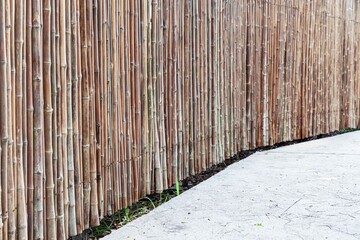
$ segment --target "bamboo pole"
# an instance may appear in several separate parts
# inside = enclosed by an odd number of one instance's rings
[[[71,40],[71,1],[67,0],[65,3],[65,31],[66,53],[66,87],[64,90],[66,94],[66,121],[67,119],[66,126],[67,126],[66,133],[66,140],[64,139],[67,152],[67,161],[64,162],[64,173],[65,182],[64,180],[65,190],[65,230],[66,236],[70,236],[69,231],[70,223],[69,225],[70,214],[75,214],[75,212],[70,213],[70,196],[72,193],[74,198],[74,190],[73,185],[70,185],[70,181],[73,181],[74,178],[73,173],[73,137],[72,114],[72,73]]]
[[[69,68],[71,72],[71,78],[68,78],[67,89],[67,95],[68,107],[67,111],[68,117],[68,153],[69,153],[68,160],[69,182],[69,219],[68,223],[69,231],[69,236],[74,236],[77,234],[76,213],[76,201],[75,172],[75,164],[79,161],[78,130],[77,100],[78,88],[78,64],[77,60],[78,56],[77,51],[77,30],[76,1],[71,1],[71,5],[69,1],[67,3],[67,8],[68,16],[71,20],[71,27],[67,26],[70,33],[67,40],[68,46],[72,48],[70,49],[71,55],[68,60],[71,64]]]
[[[96,226],[100,224],[99,220],[98,211],[98,203],[96,175],[97,174],[96,165],[96,147],[95,124],[95,90],[94,75],[94,71],[91,70],[89,74],[90,92],[90,109],[89,107],[90,115],[89,117],[90,125],[89,129],[90,133],[90,192],[90,226]],[[93,22],[93,3],[89,0],[87,7],[87,20],[89,20],[87,35],[88,41],[88,55],[90,59],[88,62],[89,66],[88,69],[92,69],[94,65],[94,48],[93,37],[94,33]]]
[[[99,66],[98,86],[100,92],[98,98],[97,104],[99,104],[97,114],[99,125],[97,134],[100,139],[100,147],[97,166],[98,174],[98,180],[99,186],[98,190],[99,198],[99,217],[102,218],[104,217],[105,196],[104,195],[104,181],[103,177],[104,173],[104,166],[107,147],[106,146],[106,140],[105,136],[106,130],[105,114],[101,113],[104,108],[106,96],[105,85],[104,81],[100,81],[104,75],[105,69],[104,65],[105,61],[102,57],[104,53],[103,31],[103,5],[101,1],[96,4],[98,4],[98,9],[97,11],[99,23],[98,24],[98,32],[97,30],[99,44],[98,48]]]
[[[101,51],[102,59],[101,57],[102,63],[102,76],[104,87],[103,85],[104,94],[103,98],[104,100],[103,105],[103,109],[106,109],[105,113],[102,114],[104,127],[103,136],[103,140],[104,148],[103,146],[104,153],[104,157],[103,168],[104,172],[108,172],[109,166],[109,160],[110,154],[108,150],[108,137],[109,131],[105,127],[108,123],[108,99],[107,93],[108,91],[108,80],[107,82],[108,72],[106,67],[107,65],[107,59],[103,56],[106,56],[107,51],[108,47],[106,43],[107,37],[108,22],[107,21],[107,8],[106,4],[102,1],[102,11],[103,21],[101,26],[100,31],[102,31],[102,53]],[[109,214],[108,208],[111,202],[110,203],[111,198],[109,196],[108,186],[110,181],[109,180],[109,174],[106,174],[106,177],[104,177],[104,183],[103,187],[104,191],[103,196],[104,194],[104,214]],[[109,211],[112,208],[110,207]]]
[[[6,67],[7,85],[7,95],[8,113],[7,111],[8,119],[8,141],[7,174],[7,189],[8,201],[7,208],[3,211],[5,221],[4,238],[13,239],[15,236],[16,226],[16,222],[14,214],[14,206],[15,202],[14,189],[14,180],[13,165],[14,161],[13,156],[13,110],[14,108],[12,99],[13,95],[12,91],[13,87],[12,75],[11,64],[12,66],[11,57],[11,48],[7,47],[6,50],[6,55],[7,63]],[[11,20],[10,1],[6,1],[5,6],[6,46],[11,46]]]
[[[157,35],[158,39],[158,43],[157,56],[158,56],[157,60],[158,68],[157,73],[156,84],[154,85],[155,89],[155,97],[157,105],[156,106],[156,112],[158,115],[158,133],[154,134],[158,134],[159,144],[159,155],[160,159],[159,160],[161,165],[160,174],[162,174],[162,189],[157,191],[161,192],[164,189],[168,189],[168,174],[167,167],[168,163],[166,147],[166,141],[165,130],[166,132],[164,103],[165,97],[165,86],[164,86],[166,79],[165,75],[162,70],[166,62],[164,59],[165,58],[164,53],[164,45],[165,41],[163,34],[159,31]],[[166,5],[160,0],[158,9],[159,9],[158,17],[157,21],[158,25],[163,21],[163,14],[161,13],[164,9]]]
[[[15,84],[16,92],[16,113],[14,113],[18,116],[16,119],[16,154],[17,184],[17,234],[19,239],[27,239],[27,223],[26,210],[25,187],[24,179],[23,162],[23,115],[22,117],[23,109],[23,81],[22,77],[23,69],[23,44],[24,40],[23,27],[23,1],[17,1],[15,6],[20,10],[15,19],[15,57],[16,67],[15,65],[16,73],[16,80]]]
[[[184,134],[185,152],[184,156],[185,160],[184,167],[185,177],[189,176],[189,170],[190,146],[189,142],[190,134],[189,128],[190,120],[190,115],[189,111],[191,102],[190,101],[190,68],[191,64],[190,59],[191,59],[190,46],[190,34],[191,26],[190,28],[191,20],[191,2],[188,0],[183,4],[185,4],[184,9],[185,13],[184,26],[184,80],[184,127],[185,125]]]
[[[56,222],[54,194],[53,163],[53,147],[52,143],[53,139],[52,134],[52,118],[53,112],[51,94],[52,93],[51,88],[51,43],[50,45],[51,37],[51,3],[49,0],[44,3],[44,31],[43,29],[44,37],[44,50],[43,57],[44,79],[44,120],[45,142],[45,163],[46,185],[46,226],[47,230],[46,239],[56,239]]]
[[[149,37],[147,43],[147,54],[148,58],[147,59],[146,58],[148,67],[147,68],[147,73],[148,79],[147,83],[148,107],[148,115],[147,119],[148,123],[148,133],[149,131],[148,138],[148,158],[149,158],[146,164],[147,173],[146,180],[146,193],[149,194],[151,193],[152,184],[151,180],[153,175],[152,167],[153,159],[153,154],[152,133],[151,129],[152,129],[152,103],[151,99],[152,93],[151,85],[152,77],[152,49],[153,51],[152,42],[152,38],[151,34],[152,30],[152,24],[149,24],[147,34]],[[147,2],[148,6],[147,12],[148,18],[148,22],[150,22],[152,17],[152,0],[148,0]]]
[[[43,71],[42,62],[42,46],[41,41],[42,35],[41,30],[42,26],[41,11],[41,2],[37,0],[32,2],[33,29],[32,42],[33,42],[32,49],[33,71],[33,87],[34,109],[34,239],[44,239],[43,218],[43,177],[44,175],[42,158],[43,160],[43,117],[44,119],[43,110],[44,103],[43,100],[43,92],[42,75]]]
[[[22,124],[23,140],[23,146],[22,150],[23,152],[23,169],[24,179],[25,205],[25,210],[26,208],[27,202],[27,178],[28,180],[27,171],[28,167],[27,166],[28,159],[27,158],[28,147],[27,128],[27,118],[26,101],[27,97],[26,86],[27,71],[26,60],[26,31],[27,27],[26,25],[27,9],[27,5],[26,1],[24,1],[23,6],[23,25],[22,23],[23,39],[22,58],[22,73],[23,79],[22,83],[23,95],[22,114],[23,118]],[[26,209],[25,211],[26,222],[27,220],[27,211]]]
[[[151,111],[151,127],[153,147],[153,153],[155,176],[155,192],[163,192],[163,174],[161,170],[162,166],[161,167],[161,162],[159,154],[159,139],[158,126],[157,119],[153,119],[157,116],[157,111],[155,106],[156,100],[156,94],[157,72],[157,60],[158,62],[157,53],[157,31],[158,26],[156,22],[158,14],[158,0],[152,0],[152,28],[151,26],[152,31],[151,35],[152,39],[152,67],[151,65],[152,71],[152,77],[149,84],[149,88],[151,92],[150,98],[151,102],[150,107],[151,105],[150,113]]]
[[[80,24],[82,25],[81,32],[81,39],[82,51],[81,55],[82,73],[82,90],[81,88],[82,96],[82,144],[83,170],[84,174],[83,178],[84,180],[83,189],[84,199],[83,197],[84,211],[84,224],[85,228],[89,227],[90,217],[90,193],[91,189],[90,182],[90,131],[89,127],[90,115],[90,86],[88,70],[88,53],[87,48],[88,48],[87,25],[86,13],[87,7],[87,3],[84,1],[80,1]]]
[[[43,156],[43,127],[42,123],[44,118],[43,111],[44,102],[43,101],[42,67],[41,60],[42,53],[41,38],[42,37],[41,32],[42,23],[41,14],[41,5],[40,1],[33,1],[32,4],[33,13],[32,11],[33,21],[32,25],[33,27],[32,43],[33,79],[33,87],[34,109],[34,239],[44,239],[43,216],[43,176],[44,176],[42,160]]]
[[[34,109],[33,105],[32,74],[32,13],[31,2],[32,1],[28,0],[26,6],[27,4],[26,17],[26,64],[27,68],[26,75],[26,115],[28,143],[27,154],[27,203],[28,227],[28,239],[33,239],[33,225],[34,203],[33,205],[34,197],[34,182],[33,173],[34,169],[33,140],[33,113]]]
[[[96,175],[97,195],[99,196],[98,201],[99,217],[103,219],[103,211],[102,207],[103,203],[102,192],[103,192],[102,187],[102,180],[100,176],[102,175],[102,152],[101,154],[103,144],[102,140],[102,132],[101,105],[101,96],[103,92],[101,84],[100,72],[99,45],[100,45],[99,40],[98,20],[101,19],[101,15],[99,13],[101,9],[98,2],[95,0],[93,9],[94,29],[94,68],[95,66],[94,73],[94,99],[95,103],[94,105],[95,109],[94,110],[95,132],[94,139],[96,147]]]
[[[1,160],[1,208],[2,216],[0,224],[0,231],[1,229],[0,239],[8,237],[4,233],[5,233],[7,220],[5,217],[7,217],[7,178],[7,169],[8,147],[8,120],[7,87],[7,69],[6,40],[6,34],[5,27],[6,23],[5,8],[5,1],[3,0],[0,3],[0,108],[3,112],[0,116],[0,126],[1,156],[0,154]]]
[[[121,137],[120,138],[121,142],[120,146],[120,150],[121,165],[120,163],[121,184],[119,189],[121,189],[121,193],[118,193],[121,199],[121,204],[119,203],[123,207],[127,205],[128,194],[127,181],[127,170],[126,166],[127,156],[127,150],[126,145],[127,147],[126,134],[126,120],[125,111],[127,110],[125,104],[125,98],[127,97],[123,93],[120,97],[120,104],[119,104],[122,121],[123,122],[119,124]],[[126,50],[125,45],[126,47],[126,34],[125,30],[126,26],[125,17],[126,16],[125,11],[124,1],[119,2],[119,13],[120,11],[119,22],[120,34],[119,47],[120,53],[124,53]],[[126,67],[126,58],[124,54],[120,54],[119,58],[120,66],[120,91],[123,92],[125,91],[126,75],[127,70]],[[116,42],[115,32],[112,37]],[[116,54],[116,58],[118,57]],[[114,57],[115,60],[115,54]]]
[[[55,92],[56,102],[56,140],[53,142],[57,144],[56,155],[54,152],[55,168],[55,176],[56,181],[55,185],[56,189],[56,213],[57,235],[60,239],[65,239],[64,212],[64,170],[63,159],[66,159],[65,150],[66,148],[63,135],[65,126],[64,125],[66,106],[66,88],[64,82],[66,81],[65,70],[65,59],[64,61],[65,53],[64,24],[65,21],[59,16],[64,16],[63,3],[55,1],[54,3],[55,17],[55,24],[54,28],[55,32],[55,41],[56,61],[55,70],[56,82],[55,84],[56,88]]]
[[[81,65],[81,56],[79,48],[78,50],[78,45],[80,41],[78,36],[79,30],[78,23],[79,25],[79,1],[73,1],[72,4],[72,59],[73,80],[72,87],[73,87],[72,92],[73,112],[72,123],[74,136],[73,138],[74,144],[73,148],[74,152],[74,178],[75,198],[75,202],[72,202],[72,198],[70,193],[70,203],[69,210],[72,212],[72,208],[75,208],[76,222],[76,232],[81,232],[83,229],[83,212],[82,197],[83,195],[81,173],[81,160],[80,137],[80,121],[81,123],[80,114],[80,101],[79,103],[80,95],[80,91],[79,87],[81,79],[81,69],[79,69]],[[69,225],[69,234],[72,235],[75,230],[71,227],[74,223],[73,214],[74,213],[70,213]],[[71,164],[69,167],[69,172],[71,169]],[[69,180],[69,184],[71,185],[71,180]]]
[[[52,0],[51,3],[51,66],[51,105],[47,102],[48,105],[52,107],[53,111],[52,118],[52,131],[53,129],[52,138],[52,160],[51,164],[54,166],[50,167],[48,163],[46,164],[48,168],[53,168],[53,173],[54,179],[53,181],[54,185],[54,189],[56,197],[56,204],[58,204],[58,197],[61,195],[57,194],[58,192],[58,185],[56,180],[58,171],[57,170],[57,163],[59,160],[59,150],[58,145],[59,125],[58,127],[59,112],[58,89],[58,85],[59,73],[58,69],[59,67],[58,40],[58,32],[57,34],[58,27],[58,23],[57,19],[58,13],[58,6],[54,0]],[[56,220],[56,230],[50,228],[47,234],[49,236],[53,235],[54,230],[57,235],[57,218]],[[49,218],[48,223],[52,225],[51,213],[53,207],[49,205]],[[49,187],[51,188],[51,180],[48,180]],[[51,116],[49,110],[52,109],[48,109],[48,115]],[[56,207],[56,211],[58,206],[53,206]]]
[[[66,238],[67,205],[67,163],[68,159],[67,146],[67,83],[67,64],[66,53],[67,49],[66,45],[66,1],[60,1],[59,4],[59,53],[60,58],[59,61],[60,72],[59,85],[60,89],[59,94],[60,119],[59,124],[60,127],[59,132],[59,142],[62,142],[59,145],[59,153],[61,150],[61,159],[59,156],[58,163],[58,174],[57,178],[58,190],[59,201],[57,207],[58,238],[62,239]]]
[[[141,71],[142,71],[141,77],[142,89],[142,108],[143,110],[141,122],[142,124],[141,138],[142,142],[142,146],[141,153],[142,151],[141,166],[141,179],[140,183],[141,195],[143,196],[147,194],[147,186],[146,182],[150,174],[149,166],[148,163],[150,159],[149,156],[149,124],[148,120],[149,112],[148,108],[149,104],[148,97],[148,71],[147,67],[148,63],[147,48],[148,41],[147,37],[148,29],[147,2],[141,1],[141,20],[142,32],[144,36],[141,43],[142,47]]]
[[[75,138],[77,144],[74,146],[78,154],[75,160],[78,156],[78,161],[75,161],[75,186],[76,201],[77,231],[80,232],[84,229],[84,217],[83,188],[83,176],[82,165],[83,167],[82,158],[83,154],[82,153],[82,100],[82,53],[81,43],[80,16],[81,11],[80,4],[80,0],[76,0],[76,15],[77,27],[76,31],[77,39],[76,37],[77,42],[78,70],[78,84],[76,90],[77,98],[74,97],[75,100],[74,103],[77,103],[74,107],[76,115],[77,122],[74,122],[75,126],[74,130]]]
[[[135,88],[135,114],[135,141],[134,152],[135,156],[134,163],[134,202],[137,202],[140,197],[140,182],[139,184],[140,176],[140,170],[141,146],[141,94],[140,96],[141,91],[140,66],[141,43],[139,38],[140,28],[139,24],[140,18],[140,1],[138,0],[134,2],[134,7],[135,35],[134,43],[135,45],[134,53],[135,57],[134,59],[135,65],[134,64],[135,70],[135,82],[133,83]]]

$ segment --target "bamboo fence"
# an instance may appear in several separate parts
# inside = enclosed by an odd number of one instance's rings
[[[134,203],[143,196],[169,188],[177,181],[199,172],[230,157],[240,151],[334,131],[339,129],[360,127],[360,1],[354,0],[111,0],[0,0],[0,154],[1,158],[0,239],[63,239],[80,233],[88,227],[98,225],[101,218]]]

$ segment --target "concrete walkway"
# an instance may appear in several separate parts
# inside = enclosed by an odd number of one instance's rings
[[[228,240],[253,239],[287,239],[291,240],[300,239],[360,239],[360,131],[285,147],[265,152],[259,152],[244,160],[230,166],[225,170],[144,216],[109,235],[105,240],[132,239],[172,239],[186,240],[199,239],[213,240],[224,239]]]

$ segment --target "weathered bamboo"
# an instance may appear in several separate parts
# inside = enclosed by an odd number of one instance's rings
[[[4,239],[63,239],[81,233],[85,228],[99,224],[100,219],[130,205],[146,195],[169,188],[176,182],[221,162],[240,151],[329,132],[344,128],[359,127],[360,70],[355,64],[360,61],[359,46],[360,9],[356,0],[323,1],[277,0],[262,1],[150,0],[25,1],[21,0],[0,0],[0,109],[1,209],[0,236]]]
[[[102,175],[101,156],[102,158],[101,148],[104,144],[102,141],[101,133],[102,129],[101,108],[101,99],[100,97],[103,92],[101,85],[100,70],[99,47],[100,44],[98,44],[99,39],[98,20],[101,19],[101,15],[99,15],[99,5],[97,1],[94,2],[93,10],[94,14],[93,18],[94,26],[94,45],[93,43],[94,49],[93,53],[94,61],[94,95],[93,93],[95,103],[94,104],[94,121],[96,122],[95,127],[96,125],[95,133],[93,141],[97,141],[93,144],[96,145],[96,154],[94,154],[96,157],[96,175],[95,179],[96,183],[98,197],[99,201],[96,208],[99,208],[98,214],[99,214],[98,218],[102,218],[103,214],[102,205],[103,205],[102,192],[102,180],[100,176]]]
[[[53,155],[52,118],[53,112],[51,94],[52,93],[51,88],[51,41],[51,1],[47,0],[44,4],[43,8],[44,14],[44,27],[43,31],[44,37],[43,36],[44,44],[43,56],[44,96],[44,120],[45,142],[45,163],[46,185],[46,226],[47,230],[46,239],[56,239],[56,225],[55,204],[54,206],[55,198],[54,194],[53,163]]]
[[[67,157],[67,161],[62,163],[66,166],[64,170],[65,172],[64,176],[65,180],[64,182],[65,188],[65,230],[66,236],[69,236],[69,227],[75,228],[75,225],[69,223],[70,218],[70,214],[73,214],[72,219],[76,218],[75,217],[75,208],[70,213],[70,194],[73,199],[75,194],[74,190],[73,185],[69,185],[71,180],[73,184],[74,179],[73,148],[73,137],[72,114],[72,73],[71,40],[71,1],[67,0],[65,4],[65,31],[66,53],[66,90],[64,89],[66,93],[66,116],[67,114],[66,121],[67,119],[66,127],[67,125],[66,134],[66,140],[64,140],[66,143]]]
[[[142,2],[141,7],[142,15],[141,19],[142,33],[145,33],[141,43],[142,47],[141,72],[142,72],[141,76],[142,88],[142,107],[143,111],[142,118],[142,132],[141,130],[142,135],[141,140],[142,138],[142,142],[141,173],[141,182],[140,180],[141,185],[140,190],[141,188],[141,195],[144,196],[148,193],[147,190],[147,180],[150,175],[148,161],[149,163],[149,124],[148,119],[149,113],[148,109],[149,104],[148,95],[148,71],[147,67],[148,63],[147,54],[147,48],[148,40],[147,35],[148,29],[147,2]]]
[[[162,32],[158,30],[157,34],[158,42],[157,57],[158,55],[157,62],[158,66],[157,75],[157,79],[155,89],[155,95],[154,96],[156,100],[156,112],[158,115],[158,128],[159,150],[160,163],[161,165],[159,174],[162,174],[162,188],[168,189],[168,173],[167,169],[168,167],[166,149],[165,120],[165,112],[164,108],[165,92],[165,85],[166,81],[164,77],[166,74],[166,70],[163,70],[166,63],[166,51],[164,48],[166,39],[164,37]],[[158,19],[153,19],[157,21],[159,26],[164,20],[164,14],[161,13],[166,9],[166,4],[163,2],[158,2]]]
[[[6,66],[7,96],[7,100],[8,108],[7,106],[8,126],[8,143],[7,170],[7,205],[3,211],[5,228],[4,226],[4,238],[12,239],[15,237],[16,225],[14,213],[14,206],[15,202],[14,189],[13,156],[13,113],[14,107],[12,103],[12,91],[13,85],[11,69],[11,32],[11,22],[10,1],[6,1],[5,6],[6,45],[10,47],[6,47],[6,56],[7,62]]]
[[[103,99],[102,114],[103,122],[104,126],[103,135],[103,156],[102,169],[104,172],[109,170],[109,162],[110,154],[108,150],[109,143],[108,138],[110,131],[104,127],[109,123],[108,122],[108,97],[107,93],[108,89],[108,83],[107,79],[108,73],[106,66],[107,66],[107,60],[104,56],[106,55],[108,48],[107,43],[106,45],[108,20],[107,17],[107,6],[103,1],[101,5],[102,11],[103,20],[99,31],[102,32],[101,37],[101,44],[102,42],[101,51],[101,56],[102,68],[101,73],[102,71],[103,86],[102,90],[104,91]],[[107,177],[103,177],[103,190],[104,202],[103,206],[104,210],[104,214],[109,214],[108,209],[110,205],[110,198],[107,197],[111,194],[108,190],[109,180],[109,175],[105,176]]]
[[[16,122],[16,89],[16,68],[15,47],[16,43],[15,34],[15,1],[10,1],[9,5],[10,23],[10,55],[8,59],[10,60],[10,68],[11,74],[10,72],[11,79],[10,77],[11,83],[7,86],[10,86],[11,98],[10,96],[11,108],[11,121],[9,121],[10,125],[11,125],[10,129],[10,136],[9,134],[10,140],[9,145],[11,149],[10,153],[12,162],[11,165],[13,176],[12,180],[14,185],[10,188],[13,195],[14,199],[13,208],[12,206],[13,218],[14,222],[13,225],[13,229],[9,229],[9,238],[16,238],[17,216],[17,178],[14,176],[17,176],[17,156],[16,152],[17,146],[17,136],[16,129],[17,131]]]
[[[66,50],[66,1],[61,1],[58,6],[59,12],[59,22],[58,20],[59,28],[59,63],[58,61],[59,69],[58,90],[59,108],[59,115],[58,152],[59,156],[58,160],[57,175],[58,200],[57,209],[57,232],[58,238],[62,239],[66,238],[66,225],[67,213],[66,209],[67,203],[67,155],[67,99],[67,76],[66,71],[67,67]]]
[[[78,175],[75,183],[78,187],[78,194],[79,198],[77,204],[79,207],[79,214],[77,214],[77,224],[79,228],[78,231],[79,233],[84,227],[84,201],[83,197],[84,187],[83,182],[84,178],[83,167],[83,160],[82,162],[83,156],[82,145],[83,137],[82,133],[83,129],[82,117],[83,113],[82,104],[82,78],[83,80],[82,71],[82,50],[83,52],[81,39],[80,16],[81,11],[80,4],[79,0],[77,2],[77,21],[79,22],[77,30],[77,34],[78,46],[78,58],[79,80],[79,85],[78,90],[79,92],[77,101],[78,103],[78,111],[79,119],[78,123],[79,127],[79,133],[78,144],[80,149],[79,154],[79,161],[76,166],[75,171]]]
[[[73,117],[74,139],[74,175],[75,195],[76,217],[76,228],[77,232],[81,232],[83,229],[83,201],[82,196],[83,196],[82,173],[82,161],[81,163],[82,155],[80,138],[81,134],[81,85],[80,87],[82,77],[81,72],[81,50],[78,46],[80,45],[80,28],[79,23],[80,15],[79,0],[77,0],[76,3],[73,1],[72,9],[74,16],[72,23],[73,28],[73,32],[75,48],[72,55],[74,58],[73,64],[75,71],[74,75],[73,94]]]
[[[32,73],[32,9],[31,0],[27,0],[26,19],[26,64],[27,68],[26,75],[26,102],[27,134],[28,138],[27,159],[27,197],[28,235],[29,240],[33,239],[33,225],[34,203],[33,205],[34,197],[34,187],[33,174],[34,168],[33,141],[33,113],[34,109],[33,106]]]
[[[55,182],[56,190],[55,192],[56,196],[56,221],[57,227],[56,235],[61,239],[65,238],[64,192],[64,164],[62,159],[66,159],[66,139],[63,134],[66,134],[66,122],[65,124],[66,116],[66,82],[65,70],[66,66],[65,51],[65,17],[64,2],[59,2],[55,1],[54,11],[55,9],[55,27],[56,67],[55,73],[56,77],[56,142],[57,146],[55,158],[56,162],[56,171],[55,169],[56,177],[56,184]]]
[[[103,59],[103,54],[107,51],[104,51],[104,46],[106,46],[103,41],[103,4],[101,0],[97,4],[97,12],[98,16],[96,18],[99,22],[97,26],[98,30],[96,31],[98,36],[98,40],[99,44],[96,58],[100,58],[98,61],[98,79],[96,83],[98,90],[97,111],[97,121],[99,124],[97,133],[97,137],[99,140],[97,169],[98,173],[97,175],[98,179],[98,183],[99,203],[99,217],[102,218],[104,217],[104,208],[105,204],[104,187],[104,181],[103,177],[105,158],[106,154],[105,152],[107,148],[106,145],[106,126],[105,115],[102,110],[102,109],[106,108],[106,87],[105,82],[99,80],[103,79],[104,73],[105,59]]]
[[[90,196],[90,225],[93,226],[99,225],[98,200],[97,186],[96,177],[97,172],[96,168],[96,147],[95,124],[95,92],[94,71],[92,70],[89,75],[90,89],[90,107],[89,109],[90,113],[89,120],[90,126],[89,128],[90,134],[90,191],[91,189]],[[89,20],[87,35],[88,41],[88,56],[90,56],[90,61],[88,61],[89,66],[88,69],[94,68],[94,44],[93,37],[94,33],[93,22],[93,5],[92,0],[89,0],[87,7],[87,20]]]
[[[120,139],[116,138],[116,141],[120,140],[119,149],[120,155],[120,172],[121,176],[119,176],[120,180],[120,185],[117,189],[122,191],[120,192],[116,192],[115,199],[118,194],[120,199],[117,199],[119,205],[123,206],[123,207],[127,205],[128,194],[127,181],[127,171],[126,167],[127,155],[127,151],[126,144],[127,146],[126,135],[126,119],[125,112],[127,109],[125,106],[125,102],[126,94],[122,94],[119,98],[120,100],[119,105],[120,109],[119,110],[121,115],[123,115],[119,117],[122,119],[119,125],[120,131]],[[119,57],[120,84],[120,91],[124,93],[125,92],[126,72],[126,55],[120,53],[125,53],[126,49],[126,35],[125,31],[126,25],[125,19],[126,14],[124,1],[120,1],[119,4],[119,41],[119,56],[115,52],[114,57],[114,63]],[[112,40],[117,41],[116,37],[115,32],[112,32]],[[115,68],[114,70],[115,74],[117,72]],[[117,44],[111,43],[115,46]]]
[[[23,27],[23,18],[24,14],[23,1],[19,0],[20,1],[16,1],[15,7],[19,9],[19,13],[15,16],[15,44],[16,80],[15,84],[16,92],[16,151],[17,187],[17,237],[20,239],[27,239],[27,224],[26,207],[25,190],[23,162],[23,77],[23,44],[24,40]]]
[[[71,71],[71,77],[68,76],[67,91],[67,95],[68,107],[67,111],[68,117],[68,155],[69,189],[69,217],[68,221],[69,235],[73,236],[77,234],[76,214],[76,205],[75,172],[75,163],[79,162],[78,135],[78,124],[77,105],[78,83],[78,70],[77,66],[78,62],[77,60],[78,56],[77,51],[77,30],[76,1],[68,1],[67,5],[68,22],[71,22],[71,26],[67,26],[67,32],[70,31],[70,35],[67,39],[67,43],[70,48],[71,56],[68,56],[68,62],[72,61],[71,62],[71,66],[67,68]]]
[[[44,239],[43,202],[43,179],[44,175],[43,166],[43,148],[44,144],[43,140],[44,136],[43,122],[44,116],[43,112],[44,106],[43,95],[43,78],[42,55],[42,46],[41,42],[42,36],[41,1],[37,0],[32,1],[32,25],[33,29],[32,40],[32,54],[33,68],[32,72],[33,78],[34,124],[34,196],[34,239]]]
[[[0,3],[0,108],[2,112],[0,116],[0,128],[1,162],[1,210],[2,216],[0,224],[1,226],[0,231],[1,229],[0,239],[6,239],[7,236],[3,234],[5,231],[7,226],[2,225],[7,223],[7,219],[4,218],[7,216],[7,178],[8,138],[8,126],[7,119],[8,121],[7,113],[8,115],[7,92],[7,67],[6,44],[6,35],[5,28],[6,24],[5,9],[5,1],[3,0]]]
[[[83,200],[84,208],[84,224],[86,228],[89,227],[90,215],[90,196],[91,192],[90,179],[90,131],[89,127],[90,115],[90,86],[88,68],[88,48],[87,25],[86,13],[87,7],[87,1],[80,1],[80,23],[83,27],[81,29],[81,41],[82,51],[81,55],[82,71],[82,90],[81,88],[82,94],[82,139],[82,149],[84,180],[83,188],[84,194]]]

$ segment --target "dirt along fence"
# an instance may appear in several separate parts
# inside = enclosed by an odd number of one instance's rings
[[[352,127],[359,127],[360,102],[360,3],[356,0],[226,0],[63,0],[0,0],[0,127],[1,149],[1,238],[61,239],[81,233],[85,228],[99,224],[99,219],[131,204],[147,194],[167,189],[177,181],[221,162],[239,151]]]

